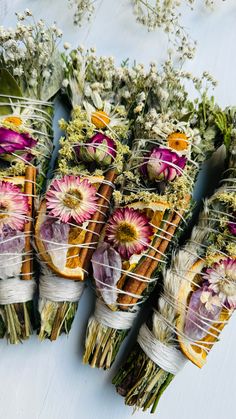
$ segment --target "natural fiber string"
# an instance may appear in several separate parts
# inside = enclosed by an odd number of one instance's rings
[[[145,323],[141,328],[138,336],[137,340],[140,346],[147,356],[157,365],[165,371],[175,375],[183,368],[187,361],[181,351],[172,346],[168,346],[157,340]]]
[[[103,324],[104,326],[120,330],[124,330],[129,329],[132,327],[135,317],[136,318],[138,310],[131,312],[112,311],[103,303],[101,299],[97,299],[96,304],[95,311],[93,315],[90,320],[91,322],[95,317],[95,320],[99,323]]]
[[[23,303],[32,300],[33,298],[36,287],[36,283],[33,281],[25,281],[15,278],[8,278],[10,279],[0,281],[0,305],[4,305],[18,303]]]
[[[40,297],[55,302],[62,302],[66,301],[71,302],[78,302],[84,290],[85,286],[83,282],[70,280],[44,273],[40,278],[39,289]]]

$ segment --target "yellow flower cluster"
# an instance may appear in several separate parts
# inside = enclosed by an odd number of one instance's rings
[[[10,176],[20,176],[24,174],[25,172],[25,164],[23,161],[17,160],[12,164],[12,165],[7,168],[4,168],[4,170],[1,170],[0,173],[0,178]]]
[[[215,196],[220,201],[229,204],[236,212],[236,193],[233,192],[229,193],[225,192],[221,192]]]

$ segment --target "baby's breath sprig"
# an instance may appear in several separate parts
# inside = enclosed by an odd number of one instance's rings
[[[77,25],[81,26],[83,21],[85,20],[90,21],[93,14],[94,14],[95,10],[95,6],[96,0],[68,0],[69,2],[70,7],[75,8],[74,19],[74,24]]]
[[[147,27],[148,31],[152,31],[158,29],[162,29],[167,35],[169,42],[174,48],[181,62],[183,62],[194,57],[196,49],[196,41],[192,40],[190,35],[181,22],[182,14],[180,10],[181,2],[190,7],[192,11],[197,0],[185,0],[182,2],[178,0],[156,0],[155,2],[152,0],[131,0],[133,12],[137,22]],[[82,26],[84,20],[90,21],[92,16],[95,12],[95,7],[98,0],[68,0],[71,7],[75,7],[74,20],[74,25]],[[205,7],[212,10],[216,0],[204,0]]]
[[[17,21],[16,29],[0,26],[0,67],[8,70],[14,77],[22,92],[25,96],[42,100],[48,100],[54,95],[60,86],[62,78],[62,71],[61,58],[57,48],[62,36],[62,31],[54,24],[49,28],[42,19],[36,22],[30,10],[26,9],[23,13],[16,13]]]

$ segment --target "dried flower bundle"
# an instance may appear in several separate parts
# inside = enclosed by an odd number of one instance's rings
[[[177,241],[191,212],[192,194],[195,180],[201,164],[214,150],[217,144],[223,141],[224,124],[220,127],[217,121],[222,115],[218,107],[208,100],[204,93],[202,97],[203,101],[196,108],[188,99],[182,80],[186,74],[174,70],[168,61],[164,66],[162,75],[152,63],[150,70],[147,74],[143,71],[134,77],[143,88],[143,92],[139,96],[139,102],[133,109],[134,117],[131,156],[122,175],[117,178],[121,186],[119,191],[114,191],[115,209],[102,232],[98,247],[92,258],[93,271],[98,297],[95,312],[89,321],[85,345],[84,362],[100,368],[108,369],[114,361],[120,346],[136,318],[139,307],[148,296],[159,279],[163,265],[167,264],[171,248]],[[150,89],[153,79],[159,82]]]
[[[36,243],[42,266],[42,273],[40,279],[40,297],[39,308],[41,319],[41,325],[39,335],[40,339],[49,338],[54,341],[62,332],[68,333],[72,324],[80,297],[84,288],[84,281],[87,276],[92,255],[96,247],[99,236],[109,210],[111,197],[117,175],[122,172],[124,159],[130,148],[126,145],[129,126],[126,108],[121,103],[118,95],[120,84],[112,58],[97,58],[93,49],[85,52],[81,48],[71,52],[68,57],[64,57],[66,61],[66,77],[62,83],[73,107],[71,122],[61,121],[61,127],[66,131],[66,137],[61,139],[61,146],[59,153],[58,165],[53,178],[49,183],[45,196],[41,203],[36,225]]]
[[[26,10],[23,14],[17,14],[17,23],[16,29],[0,27],[0,162],[0,199],[1,203],[0,250],[1,263],[0,274],[0,337],[6,336],[11,343],[16,343],[29,337],[32,331],[33,311],[33,298],[36,284],[34,279],[32,245],[32,228],[34,211],[37,207],[38,199],[46,180],[47,170],[52,150],[52,123],[53,105],[52,100],[59,89],[62,81],[63,63],[57,50],[57,44],[62,34],[55,26],[47,28],[43,20],[35,23],[30,11]]]
[[[209,198],[205,200],[203,210],[189,240],[184,247],[174,254],[170,268],[163,272],[163,287],[158,301],[151,317],[147,323],[141,327],[137,340],[137,344],[116,376],[113,381],[116,386],[118,393],[125,397],[125,403],[144,410],[151,408],[151,413],[155,411],[162,394],[177,373],[185,364],[188,359],[201,368],[205,364],[208,354],[215,342],[217,342],[221,331],[227,323],[235,308],[236,289],[235,284],[236,273],[235,224],[235,130],[235,115],[233,110],[226,110],[225,116],[231,137],[227,135],[226,142],[228,157],[227,169],[224,174],[219,189]]]

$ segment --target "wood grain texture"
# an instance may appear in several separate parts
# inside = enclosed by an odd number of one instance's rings
[[[122,357],[122,352],[111,372],[96,371],[87,366],[82,365],[82,350],[86,323],[90,312],[93,308],[92,292],[87,290],[81,300],[78,312],[69,338],[63,336],[56,342],[39,342],[35,336],[23,345],[12,346],[0,341],[0,375],[2,382],[0,397],[0,419],[122,419],[132,418],[132,409],[125,406],[122,398],[116,394],[110,380]],[[27,7],[32,10],[37,18],[42,17],[51,23],[56,20],[64,33],[64,39],[74,47],[81,43],[87,46],[97,46],[97,53],[103,55],[114,55],[118,64],[123,59],[129,57],[131,62],[135,58],[146,63],[156,59],[160,62],[164,58],[167,44],[164,36],[159,33],[149,33],[135,22],[127,0],[98,0],[99,7],[92,25],[87,25],[82,29],[75,29],[72,24],[73,10],[67,9],[67,0],[17,0],[8,3],[8,14],[2,23],[14,26],[14,11],[22,11]],[[236,369],[236,336],[235,332],[236,320],[234,316],[223,332],[221,342],[215,346],[210,355],[206,366],[200,371],[192,365],[188,364],[183,371],[179,373],[162,398],[156,416],[160,419],[221,419],[225,417],[234,417],[234,398],[236,383],[235,373]],[[213,13],[207,12],[200,8],[197,13],[186,12],[185,26],[190,29],[194,38],[198,40],[198,52],[195,60],[187,65],[186,69],[198,74],[208,69],[220,83],[214,94],[222,106],[236,104],[235,52],[236,38],[236,0],[217,1],[219,8]],[[200,197],[204,188],[205,178],[209,179],[209,173],[205,167],[196,195]],[[138,411],[133,418],[139,419],[152,416]],[[123,346],[123,354],[132,338],[132,334]],[[56,119],[62,116],[61,110],[57,110]],[[56,128],[55,138],[59,139],[60,133]],[[212,175],[215,169],[208,165]]]

